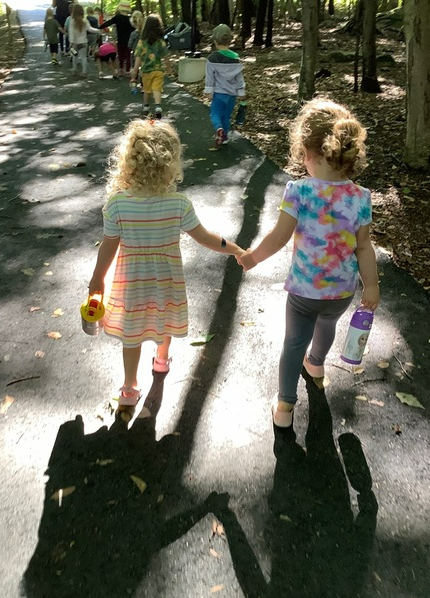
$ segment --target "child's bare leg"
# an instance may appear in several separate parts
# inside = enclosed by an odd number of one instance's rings
[[[144,105],[149,105],[151,100],[151,92],[144,92],[143,97],[143,101]]]
[[[134,348],[129,348],[123,347],[123,358],[125,378],[124,379],[124,386],[131,388],[138,388],[137,375],[138,368],[141,352],[141,346]]]
[[[164,341],[162,345],[158,345],[156,355],[158,358],[167,360],[169,357],[169,350],[171,342],[171,336],[164,336]]]
[[[154,103],[157,105],[161,104],[161,91],[155,90],[153,91],[154,99]]]
[[[116,59],[113,61],[109,61],[108,63],[109,67],[113,73],[113,74],[117,74],[118,70],[118,63]]]

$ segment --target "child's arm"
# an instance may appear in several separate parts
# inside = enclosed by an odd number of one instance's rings
[[[116,254],[120,240],[119,237],[112,238],[104,236],[101,244],[99,250],[96,265],[89,286],[89,294],[92,295],[96,293],[104,294],[105,287],[104,280],[107,272]]]
[[[360,276],[363,284],[363,290],[361,299],[361,303],[364,308],[374,311],[378,305],[380,297],[375,252],[371,243],[369,231],[371,226],[365,225],[359,228],[356,236],[357,242],[356,254],[358,263]]]
[[[207,248],[217,252],[232,255],[239,257],[244,253],[244,250],[235,243],[225,240],[219,235],[209,231],[200,224],[192,230],[186,232],[198,243]]]
[[[131,72],[130,76],[132,81],[136,81],[137,77],[137,75],[139,72],[141,64],[141,60],[140,56],[136,56],[135,59],[134,67]]]
[[[211,101],[213,97],[215,81],[214,76],[214,72],[213,67],[211,62],[207,61],[206,63],[205,78],[205,85],[204,92],[207,96],[210,101]]]
[[[287,244],[293,233],[297,224],[297,220],[290,215],[283,211],[280,211],[277,223],[271,232],[267,234],[265,238],[261,242],[254,250],[248,249],[242,257],[240,257],[239,263],[243,266],[246,271],[252,268],[261,262],[275,254]]]

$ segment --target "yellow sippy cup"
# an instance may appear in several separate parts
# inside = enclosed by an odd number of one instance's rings
[[[89,296],[86,302],[82,303],[80,310],[82,321],[82,328],[85,333],[89,335],[98,335],[101,331],[103,327],[103,318],[105,311],[102,295],[98,294],[98,295]]]

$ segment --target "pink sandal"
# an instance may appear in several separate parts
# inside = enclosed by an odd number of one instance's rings
[[[138,402],[141,397],[141,390],[123,386],[120,389],[119,402],[118,400],[120,406],[136,406]]]
[[[153,370],[156,372],[165,373],[169,372],[170,368],[170,364],[172,360],[172,358],[164,359],[158,357],[154,357],[153,360]]]

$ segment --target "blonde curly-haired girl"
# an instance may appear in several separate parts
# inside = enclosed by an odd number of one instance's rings
[[[276,226],[254,250],[250,249],[239,259],[245,270],[249,270],[284,247],[294,233],[293,261],[284,286],[288,293],[286,312],[286,333],[279,366],[279,393],[273,408],[274,424],[281,427],[292,426],[294,405],[297,401],[297,386],[303,364],[308,374],[313,378],[324,378],[324,362],[335,337],[336,323],[352,302],[360,274],[363,286],[361,301],[362,307],[374,311],[380,303],[375,253],[370,240],[369,228],[372,217],[371,196],[369,190],[354,183],[349,179],[366,165],[366,130],[346,107],[325,99],[314,99],[303,106],[291,128],[291,156],[293,161],[306,167],[309,177],[287,183]],[[306,358],[306,352],[310,344],[312,348]]]
[[[186,337],[188,330],[188,309],[180,245],[180,232],[185,231],[200,244],[214,251],[239,257],[244,252],[239,246],[207,230],[200,223],[190,199],[176,191],[176,183],[182,179],[181,145],[177,132],[170,124],[160,121],[138,119],[131,122],[111,156],[107,187],[109,197],[103,209],[104,235],[89,288],[90,295],[97,293],[104,294],[106,274],[119,248],[113,284],[104,319],[104,329],[106,333],[120,339],[123,345],[124,380],[119,399],[120,407],[136,405],[141,395],[137,377],[142,342],[150,340],[156,343],[157,348],[153,363],[154,372],[168,372],[170,367],[169,349],[172,337]]]

